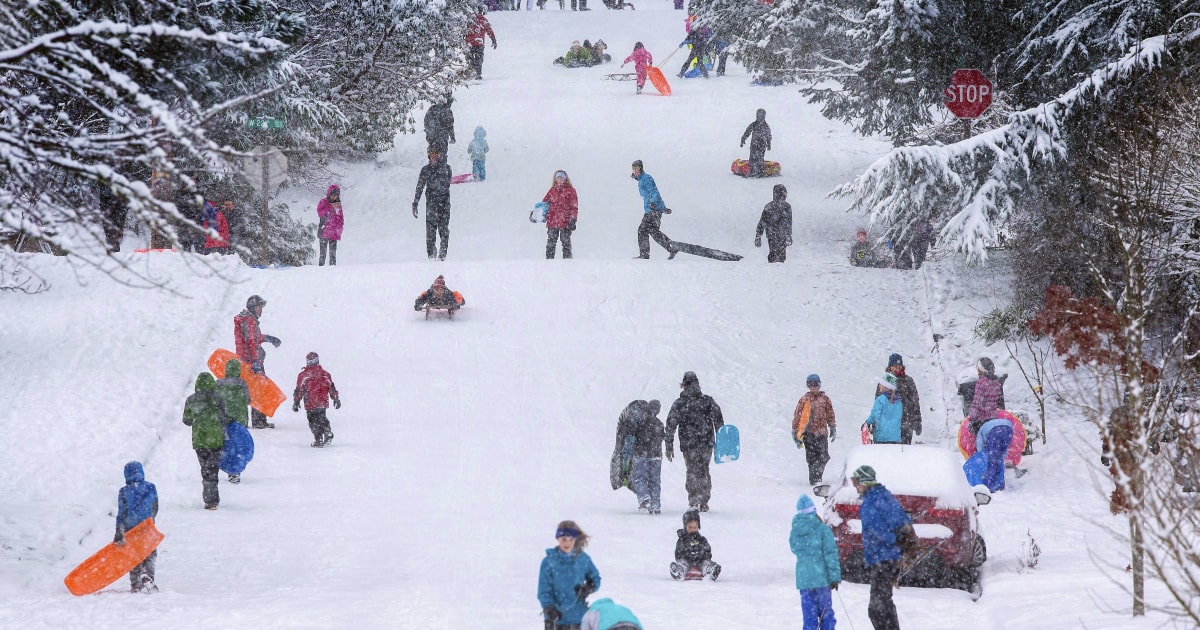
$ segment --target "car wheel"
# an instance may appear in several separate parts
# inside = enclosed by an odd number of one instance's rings
[[[972,568],[977,570],[987,559],[986,545],[982,537],[975,535],[972,550]]]
[[[969,592],[973,601],[978,601],[983,594],[982,583],[980,579],[980,573],[978,569],[968,570],[965,576],[965,590]]]

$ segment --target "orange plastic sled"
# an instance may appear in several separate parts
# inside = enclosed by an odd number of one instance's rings
[[[654,66],[647,66],[647,76],[652,84],[659,93],[664,96],[670,96],[672,92],[670,86],[665,77],[659,68]]]
[[[264,375],[255,373],[250,370],[250,366],[242,365],[241,378],[246,381],[251,395],[251,407],[269,417],[273,417],[277,409],[287,398],[283,391],[269,378]],[[206,362],[209,369],[217,378],[223,378],[225,373],[225,365],[229,360],[238,358],[235,353],[224,349],[216,349]]]
[[[130,571],[149,556],[165,537],[156,527],[152,518],[148,518],[124,534],[125,544],[118,546],[111,542],[82,563],[69,573],[64,580],[65,585],[72,594],[78,596],[93,593],[111,584]]]

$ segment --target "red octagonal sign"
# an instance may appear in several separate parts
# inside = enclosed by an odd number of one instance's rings
[[[957,118],[976,118],[983,114],[991,105],[993,88],[992,84],[979,69],[959,69],[952,72],[951,85],[943,91],[945,104]]]

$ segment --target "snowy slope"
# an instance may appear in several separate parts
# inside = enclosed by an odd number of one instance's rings
[[[425,261],[423,221],[409,215],[412,188],[424,156],[424,136],[404,136],[380,163],[341,167],[347,222],[337,267],[257,270],[221,260],[222,277],[196,275],[194,260],[169,253],[144,259],[151,270],[172,281],[179,294],[132,290],[50,259],[34,259],[54,290],[34,296],[0,294],[1,389],[0,628],[245,627],[541,628],[535,592],[537,567],[559,519],[575,519],[594,538],[589,550],[604,579],[599,592],[631,607],[650,629],[798,627],[800,612],[787,536],[795,499],[808,489],[803,458],[786,434],[806,373],[821,373],[843,428],[828,470],[833,477],[871,404],[869,393],[890,352],[902,352],[925,402],[925,443],[949,447],[948,427],[958,412],[953,378],[985,351],[1009,372],[1001,351],[974,345],[969,331],[1003,278],[941,258],[917,273],[850,268],[843,260],[857,219],[823,196],[887,148],[823,119],[791,90],[755,88],[736,65],[725,79],[673,81],[674,97],[634,96],[632,83],[600,80],[617,66],[569,70],[549,64],[573,39],[604,38],[618,63],[639,39],[661,60],[683,37],[683,13],[648,4],[637,11],[491,13],[501,47],[487,52],[484,81],[456,94],[457,139],[449,158],[457,173],[471,170],[465,152],[476,123],[489,131],[488,182],[454,187],[449,261]],[[1090,427],[1065,409],[1055,409],[1050,444],[1025,461],[1031,471],[982,511],[990,553],[980,602],[953,590],[901,589],[895,597],[905,628],[1158,628],[1164,618],[1130,621],[1128,598],[1095,565],[1123,562],[1122,548],[1103,533],[1122,524],[1106,514],[1103,485],[1094,485]],[[274,431],[256,431],[257,454],[238,487],[222,482],[220,510],[202,510],[198,468],[180,409],[211,349],[231,346],[231,319],[254,292],[268,300],[261,326],[284,343],[268,350],[267,372],[289,393],[306,351],[318,351],[346,402],[330,415],[336,438],[328,450],[313,450],[303,415],[282,409]],[[682,461],[663,465],[663,516],[638,515],[632,494],[609,490],[607,468],[617,413],[633,398],[675,399],[685,370],[693,370],[742,434],[742,461],[713,467],[714,495],[702,527],[724,569],[719,582],[674,584],[666,572],[685,500]],[[122,580],[96,597],[72,598],[60,582],[70,569],[110,539],[123,462],[141,459],[162,500],[158,596],[129,596]],[[672,209],[662,228],[673,238],[746,254],[742,263],[721,263],[686,256],[668,262],[656,244],[650,261],[632,260],[641,205],[627,167],[642,158]],[[569,171],[582,200],[574,261],[543,260],[544,229],[525,220],[558,167]],[[750,240],[773,183],[787,184],[796,217],[796,242],[785,265],[768,265]],[[756,182],[728,175],[737,141],[759,106],[767,109],[784,177]],[[408,306],[438,273],[469,300],[457,321],[425,321]],[[844,627],[868,628],[866,586],[845,584],[834,600]],[[1019,574],[1016,564],[1029,531],[1043,551],[1037,570]],[[311,215],[321,191],[291,189],[280,197]],[[1015,382],[1005,393],[1019,405],[1032,406]],[[933,354],[931,333],[948,335]],[[663,66],[672,75],[682,53]]]

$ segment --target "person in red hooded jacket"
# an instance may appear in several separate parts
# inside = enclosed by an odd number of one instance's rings
[[[572,259],[571,236],[576,227],[578,212],[578,196],[565,170],[558,170],[555,174],[552,186],[541,201],[550,203],[546,221],[548,237],[546,248],[546,259],[554,259],[557,244],[561,239],[563,259]]]
[[[490,24],[482,11],[477,14],[466,32],[465,38],[469,48],[467,55],[470,66],[473,72],[473,78],[481,80],[486,38],[490,35],[493,49],[497,48],[497,40]]]
[[[230,231],[226,216],[212,201],[206,201],[204,207],[203,220],[203,226],[205,230],[205,249],[207,253],[228,254]]]
[[[335,409],[340,409],[341,404],[338,392],[330,374],[321,367],[318,354],[310,351],[306,356],[306,367],[302,369],[297,378],[296,387],[293,394],[293,411],[298,413],[302,399],[306,410],[308,423],[315,440],[310,446],[318,448],[328,445],[334,437],[326,412],[331,398]]]
[[[235,336],[235,351],[243,365],[249,365],[252,372],[265,375],[264,362],[266,353],[260,346],[264,343],[270,343],[278,349],[282,342],[276,337],[262,333],[259,324],[266,302],[261,296],[253,295],[247,300],[246,308],[234,318]],[[274,428],[274,424],[267,421],[266,415],[256,409],[251,408],[251,428]]]

